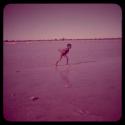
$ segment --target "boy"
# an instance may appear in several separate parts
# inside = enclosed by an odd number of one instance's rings
[[[60,58],[56,63],[56,67],[58,64],[60,60],[61,62],[62,57],[66,57],[67,61],[66,65],[67,63],[68,65],[68,58],[66,54],[70,51],[68,50],[71,49],[71,44],[67,44],[67,48],[60,50],[58,51],[61,53]]]

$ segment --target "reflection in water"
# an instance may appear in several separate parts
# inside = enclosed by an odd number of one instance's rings
[[[62,69],[57,66],[56,69],[56,70],[59,74],[61,78],[64,82],[64,86],[67,88],[71,87],[71,82],[70,84],[69,76],[70,66],[67,66],[63,68]]]

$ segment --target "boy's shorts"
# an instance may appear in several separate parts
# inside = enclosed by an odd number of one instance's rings
[[[65,56],[66,54],[67,53],[62,53],[61,56]]]

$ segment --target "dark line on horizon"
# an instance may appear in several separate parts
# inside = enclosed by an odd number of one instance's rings
[[[30,40],[2,40],[5,42],[18,42],[16,41],[21,42],[34,41],[60,41],[73,40],[99,40],[112,39],[122,39],[122,37],[118,37],[116,38],[91,38],[79,39],[80,38],[76,39],[55,39],[57,38],[53,39],[47,39],[43,40],[45,39],[33,40],[28,39]]]

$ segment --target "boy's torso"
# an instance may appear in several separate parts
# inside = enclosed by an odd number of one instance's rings
[[[63,50],[62,55],[66,55],[69,51],[69,50],[70,49],[66,48],[64,49]]]

